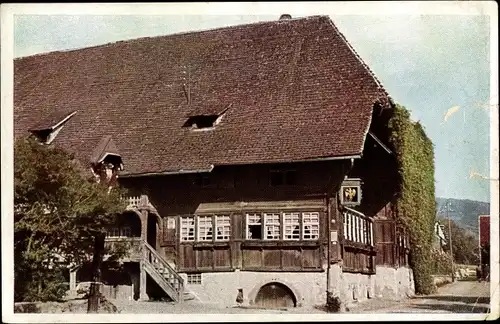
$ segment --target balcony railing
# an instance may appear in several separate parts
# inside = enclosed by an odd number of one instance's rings
[[[373,233],[373,221],[362,213],[347,207],[343,207],[343,214],[344,238],[348,241],[374,246]]]
[[[130,208],[136,208],[140,205],[141,197],[139,196],[135,197],[128,197],[124,199],[127,201],[127,207]]]
[[[147,195],[143,195],[139,196],[122,197],[122,200],[125,200],[127,204],[127,209],[136,208],[154,208],[149,199]]]

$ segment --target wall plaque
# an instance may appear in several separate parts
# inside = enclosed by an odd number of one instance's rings
[[[342,183],[339,195],[340,195],[340,201],[342,205],[353,206],[359,205],[361,202],[361,181],[358,179],[347,179]]]
[[[167,221],[167,229],[175,229],[176,221],[175,223],[175,218],[168,218]]]
[[[337,242],[338,240],[338,232],[336,231],[331,231],[331,242]]]

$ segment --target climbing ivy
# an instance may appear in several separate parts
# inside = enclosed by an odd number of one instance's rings
[[[415,286],[416,293],[423,294],[432,293],[434,288],[432,278],[433,266],[432,247],[433,233],[436,211],[434,172],[434,155],[432,142],[426,135],[422,125],[418,122],[411,122],[410,113],[404,106],[396,105],[393,116],[389,122],[391,133],[390,140],[394,148],[397,157],[399,178],[399,192],[396,204],[398,212],[398,221],[406,230],[409,235],[411,247],[410,264],[414,272]]]

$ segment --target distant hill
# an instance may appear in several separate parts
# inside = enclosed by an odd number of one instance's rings
[[[469,230],[478,237],[478,215],[489,215],[490,211],[490,203],[465,199],[457,199],[436,197],[438,217],[442,218],[446,218],[446,202],[449,201],[449,217],[460,227]]]

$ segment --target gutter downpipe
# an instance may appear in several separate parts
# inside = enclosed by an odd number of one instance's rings
[[[327,238],[328,242],[327,257],[327,274],[326,283],[327,287],[326,288],[327,298],[326,300],[328,304],[330,294],[331,294],[330,284],[331,282],[331,250],[332,246],[331,237],[331,225],[332,221],[331,216],[332,215],[331,210],[331,206],[330,199],[332,196],[332,177],[330,176],[329,186],[326,193],[326,211],[328,224],[327,225],[327,232],[328,230]],[[349,167],[345,171],[344,167],[344,163],[342,166],[342,170],[344,175],[349,172],[353,168],[354,164],[354,158],[351,158]],[[340,244],[339,240],[337,240],[337,244]]]

